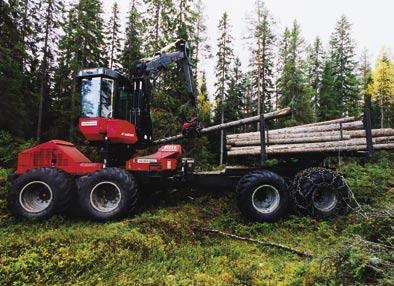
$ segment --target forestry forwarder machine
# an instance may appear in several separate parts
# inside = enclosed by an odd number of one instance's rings
[[[79,208],[92,220],[103,221],[121,218],[134,213],[137,207],[141,189],[149,190],[151,188],[173,189],[184,185],[203,188],[216,187],[232,188],[237,184],[238,198],[238,205],[242,213],[251,220],[260,221],[275,221],[284,215],[290,207],[290,196],[287,184],[284,178],[275,172],[250,168],[214,173],[199,173],[194,171],[194,159],[182,158],[182,149],[180,145],[173,144],[161,146],[155,154],[132,157],[136,150],[152,147],[152,125],[150,116],[151,80],[174,62],[182,64],[189,99],[184,107],[185,119],[192,115],[182,126],[182,137],[193,138],[200,134],[202,127],[196,117],[196,95],[193,86],[191,65],[188,43],[180,39],[164,48],[151,58],[139,60],[131,82],[118,72],[105,68],[98,68],[82,70],[77,74],[80,92],[81,112],[79,120],[79,129],[86,140],[98,146],[102,159],[99,163],[92,162],[75,147],[72,143],[60,140],[52,140],[21,152],[18,156],[17,171],[11,176],[12,188],[8,195],[8,207],[14,215],[34,220],[42,220],[76,205],[72,200],[77,197]],[[324,188],[320,191],[328,194],[313,203],[314,214],[321,217],[329,217],[344,206],[338,198],[338,190]],[[310,174],[319,180],[337,180],[333,172],[325,169],[324,174]],[[305,194],[312,187],[309,183],[306,187]],[[339,189],[341,180],[333,187]]]

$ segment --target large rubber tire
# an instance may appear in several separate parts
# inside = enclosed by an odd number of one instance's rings
[[[253,171],[243,176],[238,183],[237,188],[237,200],[238,206],[242,214],[250,220],[260,222],[273,222],[278,220],[286,214],[289,206],[289,194],[287,185],[284,179],[280,176],[270,171],[264,170],[259,171]]]
[[[67,174],[60,170],[53,168],[36,168],[38,169],[33,169],[21,175],[13,181],[12,189],[8,194],[8,206],[10,210],[15,216],[25,218],[32,220],[41,220],[49,218],[54,214],[64,212],[69,206],[72,189],[71,179]]]
[[[291,195],[295,206],[300,212],[308,214],[315,218],[322,219],[331,219],[339,215],[342,215],[348,212],[349,208],[349,204],[350,192],[342,176],[332,170],[323,168],[309,168],[297,174],[293,182],[291,190]]]
[[[118,168],[104,168],[88,176],[82,177],[77,181],[78,189],[78,199],[83,212],[91,219],[97,221],[103,221],[119,219],[135,213],[138,195],[137,185],[133,176],[122,169]]]

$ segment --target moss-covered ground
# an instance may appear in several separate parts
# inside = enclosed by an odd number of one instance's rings
[[[0,285],[342,285],[356,284],[391,285],[393,272],[383,267],[385,273],[374,272],[369,263],[376,255],[361,246],[343,248],[356,235],[366,240],[373,240],[373,234],[380,232],[376,241],[385,245],[393,244],[392,229],[392,216],[384,217],[384,224],[378,223],[383,219],[370,216],[361,217],[355,213],[329,221],[318,221],[306,216],[291,215],[277,223],[250,223],[243,218],[237,209],[234,194],[230,192],[212,193],[201,196],[188,196],[178,195],[165,199],[158,198],[134,217],[115,222],[95,223],[80,219],[58,216],[44,222],[33,222],[17,220],[9,215],[5,203],[5,195],[9,186],[3,180],[0,198]],[[382,154],[370,162],[349,162],[342,168],[352,189],[363,205],[368,204],[377,209],[391,210],[393,200],[390,191],[394,184],[393,155]],[[311,253],[315,258],[307,259],[285,251],[224,237],[193,232],[195,226],[218,229],[242,236],[278,242]],[[375,258],[392,264],[392,257],[383,256]],[[342,257],[345,261],[338,263],[338,257]],[[378,262],[376,269],[382,268]]]

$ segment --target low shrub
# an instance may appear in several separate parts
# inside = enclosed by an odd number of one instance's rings
[[[354,193],[357,199],[360,203],[371,204],[375,203],[387,194],[390,188],[394,187],[394,154],[388,152],[382,151],[376,153],[374,157],[370,160],[355,160],[344,165],[340,170],[344,175],[350,187]]]

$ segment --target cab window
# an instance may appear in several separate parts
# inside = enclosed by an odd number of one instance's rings
[[[83,78],[81,82],[81,115],[86,118],[93,117],[102,117],[107,118],[112,117],[112,108],[111,104],[113,99],[114,87],[114,82],[112,79],[97,77],[91,78]]]

